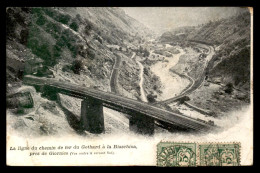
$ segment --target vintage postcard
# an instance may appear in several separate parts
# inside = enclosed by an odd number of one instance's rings
[[[8,166],[137,166],[179,167],[220,166],[236,166],[253,165],[253,50],[253,8],[249,7],[6,7],[6,130],[6,157]]]

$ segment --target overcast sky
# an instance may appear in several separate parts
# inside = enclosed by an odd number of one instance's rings
[[[124,7],[123,10],[130,16],[136,19],[154,31],[161,34],[161,33],[173,28],[181,26],[192,26],[208,22],[209,20],[213,20],[226,17],[231,16],[239,11],[246,10],[238,7]]]

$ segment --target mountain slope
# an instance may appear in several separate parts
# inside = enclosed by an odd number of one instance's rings
[[[66,106],[67,110],[55,102],[47,99],[41,93],[37,93],[34,87],[22,85],[22,77],[27,74],[43,77],[54,78],[62,82],[69,82],[88,87],[110,92],[110,83],[111,75],[117,56],[122,57],[122,64],[127,64],[125,69],[121,66],[122,70],[119,69],[119,81],[123,81],[124,90],[119,90],[126,93],[119,93],[137,99],[138,97],[139,88],[135,85],[139,79],[140,68],[132,57],[133,52],[139,48],[139,43],[144,42],[150,31],[137,21],[127,15],[121,10],[117,8],[51,8],[47,7],[39,8],[21,8],[11,7],[6,9],[6,65],[7,79],[6,83],[8,96],[16,92],[29,92],[34,102],[34,106],[30,109],[24,108],[15,108],[7,107],[8,128],[8,132],[19,132],[20,134],[37,136],[48,135],[74,134],[79,132],[79,126],[78,119],[80,115],[81,105],[82,100],[61,95],[62,104]],[[110,131],[128,131],[128,127],[124,125],[120,125],[119,119],[126,121],[128,124],[128,119],[122,114],[106,109],[104,112],[106,133],[110,133]]]
[[[231,83],[235,86],[248,92],[250,87],[250,12],[241,12],[236,15],[229,18],[223,19],[216,21],[211,21],[205,24],[197,26],[181,27],[165,33],[160,37],[160,42],[167,42],[174,43],[178,42],[183,43],[188,41],[193,41],[210,45],[214,45],[216,53],[209,64],[208,71],[209,79],[213,80],[219,80],[225,84]]]
[[[24,61],[24,68],[19,70],[26,74],[33,74],[39,76],[53,76],[61,78],[55,74],[60,68],[64,72],[74,76],[71,78],[79,78],[75,75],[83,75],[87,76],[87,80],[85,84],[88,86],[100,86],[101,89],[108,90],[110,76],[116,56],[113,54],[118,50],[112,50],[109,46],[116,46],[127,49],[128,47],[137,48],[139,42],[143,42],[148,35],[150,31],[137,21],[125,14],[124,11],[118,8],[96,8],[92,7],[86,8],[7,8],[7,50]],[[9,63],[9,68],[18,73],[17,67]],[[8,54],[7,61],[10,62],[15,58]],[[65,79],[71,81],[70,79]]]

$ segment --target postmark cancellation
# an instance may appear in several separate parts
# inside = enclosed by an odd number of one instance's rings
[[[185,143],[165,142],[160,142],[157,146],[157,166],[168,167],[188,166],[196,166],[196,144],[194,143]]]
[[[201,166],[240,166],[240,143],[188,143],[166,142],[160,142],[157,146],[157,166],[162,167],[177,167],[184,166],[188,167]]]
[[[201,166],[239,166],[240,164],[240,144],[238,143],[207,143],[203,144],[199,144],[198,149],[198,155],[199,159],[198,159],[200,167]]]

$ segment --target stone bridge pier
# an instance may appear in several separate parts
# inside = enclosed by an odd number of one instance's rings
[[[91,97],[86,97],[81,103],[81,120],[80,118],[81,127],[85,130],[91,133],[99,134],[104,132],[105,130],[104,124],[103,103],[102,101]],[[129,123],[129,130],[140,134],[147,135],[153,135],[154,133],[154,119],[140,113],[128,112],[130,116]]]
[[[103,133],[105,129],[104,126],[103,104],[103,102],[99,100],[95,99],[91,97],[86,97],[81,103],[81,117],[80,121],[81,127],[85,130],[90,132],[91,133],[98,134]]]
[[[104,133],[105,129],[104,120],[103,105],[103,101],[92,97],[90,96],[85,96],[81,103],[80,127],[84,130],[94,134],[99,134]],[[126,113],[130,115],[129,122],[129,130],[134,132],[137,133],[145,135],[153,135],[154,133],[154,128],[155,124],[153,119],[148,116],[138,112],[133,111],[118,107],[117,108],[110,105],[108,106],[109,105],[106,106],[117,111]],[[42,95],[50,100],[57,101],[59,100],[57,96],[59,92],[63,93],[58,89],[45,85],[41,85],[43,86],[35,86],[35,87],[38,92],[42,92]]]
[[[154,128],[155,124],[154,119],[151,118],[142,114],[138,113],[134,114],[136,115],[131,115],[130,119],[129,120],[129,125],[130,131],[132,131],[140,134],[147,135],[153,135],[154,133]]]

